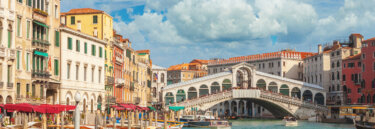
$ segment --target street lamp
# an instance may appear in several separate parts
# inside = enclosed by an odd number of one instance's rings
[[[75,97],[74,97],[76,102],[76,106],[74,120],[75,118],[74,123],[74,129],[80,129],[80,115],[79,102],[81,101],[81,97],[80,93],[77,92],[75,95]]]

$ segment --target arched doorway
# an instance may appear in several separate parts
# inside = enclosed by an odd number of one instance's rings
[[[177,91],[176,98],[176,102],[178,102],[176,103],[181,102],[186,100],[186,94],[184,90],[181,89]]]
[[[209,90],[207,85],[201,85],[199,90],[199,94],[200,98],[202,96],[208,95],[209,94]]]
[[[237,86],[239,87],[243,87],[244,79],[244,75],[243,71],[239,70],[237,72],[237,78],[236,76],[237,81],[235,82],[237,82]]]
[[[190,87],[188,90],[188,98],[189,100],[197,98],[197,94],[198,96],[197,91],[195,87]]]
[[[166,93],[165,100],[165,104],[167,105],[175,103],[174,102],[174,97],[172,92],[167,92],[169,93]]]
[[[303,101],[313,102],[312,101],[312,92],[310,90],[306,90],[304,91],[302,97],[303,95]]]
[[[317,93],[316,95],[315,93],[314,101],[315,103],[320,105],[324,105],[324,97],[322,93]]]
[[[280,89],[280,93],[283,95],[289,96],[289,89],[288,85],[284,84],[282,85],[281,85]]]
[[[220,86],[218,82],[213,82],[211,85],[211,94],[214,94],[220,92]]]
[[[6,104],[12,104],[13,102],[13,100],[11,96],[7,96],[6,100]]]
[[[273,82],[271,82],[270,84],[269,82],[268,90],[274,93],[277,93],[278,91],[277,83]]]
[[[291,97],[299,98],[300,100],[301,96],[301,92],[299,88],[298,87],[294,87],[291,92]]]
[[[100,96],[99,95],[97,101],[98,105],[97,110],[101,110],[102,106],[102,97]]]
[[[224,91],[230,89],[232,86],[232,84],[230,80],[229,79],[225,79],[222,84],[222,90]]]

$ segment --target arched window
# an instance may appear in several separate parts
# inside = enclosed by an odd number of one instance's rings
[[[261,79],[259,79],[256,84],[256,86],[257,88],[265,90],[266,88],[266,84],[265,80]]]
[[[278,88],[276,83],[275,82],[271,82],[270,84],[269,82],[268,90],[274,93],[277,93],[278,92]]]
[[[298,87],[294,87],[291,92],[291,97],[295,97],[300,99],[301,97],[301,92],[299,88]]]
[[[218,82],[213,82],[211,85],[211,94],[214,94],[219,92],[220,90],[220,86]]]
[[[284,84],[282,86],[281,84],[280,91],[281,94],[289,96],[289,89],[288,85]]]
[[[340,67],[340,61],[337,61],[337,67]]]
[[[303,93],[303,100],[306,101],[311,102],[312,100],[312,92],[309,90],[305,90]]]
[[[225,79],[222,84],[222,89],[223,91],[231,88],[232,86],[232,84],[230,80],[229,79]]]
[[[165,77],[164,73],[161,73],[161,83],[164,83]]]
[[[181,89],[177,91],[176,97],[176,101],[179,102],[187,100],[186,99],[186,95],[184,90]]]
[[[337,89],[335,90],[340,91],[340,85],[337,85]]]
[[[209,90],[207,85],[201,85],[199,91],[199,96],[204,96],[209,94]]]
[[[157,82],[158,78],[158,74],[156,73],[154,73],[153,76],[153,82]]]
[[[196,88],[192,87],[191,86],[188,90],[188,99],[190,99],[188,100],[197,98],[197,92]]]
[[[371,103],[371,95],[369,93],[367,96],[367,102],[368,104]]]

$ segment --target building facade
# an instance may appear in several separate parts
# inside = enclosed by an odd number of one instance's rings
[[[342,63],[342,80],[341,84],[343,85],[343,91],[346,99],[346,103],[345,104],[351,105],[356,104],[354,105],[361,104],[362,104],[364,100],[364,98],[361,90],[362,88],[360,84],[361,80],[360,79],[362,65],[361,64],[361,54],[357,54],[357,55],[350,56],[344,59]]]
[[[15,32],[16,26],[15,28],[16,23],[15,12],[16,8],[15,7],[16,1],[11,1],[8,0],[4,1],[0,1],[0,6],[2,9],[0,17],[0,44],[1,42],[0,51],[0,80],[0,103],[3,104],[9,103],[13,103],[15,102],[16,94],[16,89],[14,85],[15,79],[14,80],[15,66],[15,59],[16,55],[15,44]]]
[[[82,96],[81,105],[81,110],[85,112],[90,111],[92,112],[98,109],[104,109],[104,104],[105,91],[104,87],[105,83],[104,64],[104,50],[106,43],[106,41],[97,38],[72,29],[65,27],[61,27],[61,52],[63,53],[61,56],[61,104],[74,105],[75,103],[74,96],[78,93]]]
[[[150,57],[150,51],[148,50],[137,50],[136,53],[136,66],[137,64],[136,77],[135,82],[136,82],[134,94],[133,97],[134,95],[135,104],[137,104],[144,107],[146,106],[150,106],[151,100],[151,71],[152,65]]]
[[[375,102],[375,58],[375,38],[370,38],[372,39],[365,40],[363,43],[363,45],[361,51],[362,55],[361,53],[362,70],[361,68],[362,76],[362,78],[361,87],[365,87],[362,89],[362,93],[366,95],[366,101],[363,101],[363,103],[366,102],[366,104],[374,104]]]
[[[162,99],[162,91],[165,86],[167,86],[167,68],[166,68],[153,64],[152,67],[152,78],[151,89],[152,101],[153,105],[161,105]]]

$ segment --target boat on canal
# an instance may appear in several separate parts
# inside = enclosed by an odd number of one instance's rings
[[[297,122],[296,118],[287,116],[288,117],[284,117],[283,121],[285,122],[285,126],[298,126],[298,120]]]

